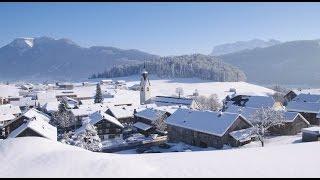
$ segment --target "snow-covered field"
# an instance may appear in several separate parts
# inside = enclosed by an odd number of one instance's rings
[[[196,78],[187,78],[165,79],[161,79],[157,77],[151,76],[150,79],[152,96],[169,96],[176,95],[176,87],[182,87],[184,91],[184,96],[192,95],[196,88],[200,95],[208,96],[212,94],[217,94],[220,100],[224,99],[228,95],[233,93],[229,92],[230,88],[235,88],[238,94],[245,94],[263,96],[269,95],[274,93],[274,91],[268,88],[252,84],[245,82],[217,82],[207,81]],[[132,86],[132,85],[140,83],[140,76],[130,76],[128,77],[115,78],[112,80],[125,80],[128,86]],[[136,97],[139,98],[138,93],[137,93]]]
[[[238,94],[259,95],[264,96],[269,95],[274,93],[274,91],[265,87],[252,84],[245,82],[215,82],[207,81],[196,78],[187,78],[165,79],[159,79],[161,78],[150,76],[151,90],[151,96],[169,96],[176,95],[176,87],[182,87],[184,91],[184,96],[192,95],[196,88],[200,95],[208,96],[212,94],[217,94],[220,100],[224,99],[228,95],[233,93],[229,92],[230,88],[235,88]],[[111,101],[124,102],[135,102],[139,103],[139,91],[125,90],[117,90],[117,96]],[[96,88],[95,86],[76,86],[72,91],[77,94],[85,97],[90,96],[94,96]],[[12,85],[9,86],[5,85],[0,85],[0,97],[5,97],[9,95],[14,96],[19,96],[19,88]],[[113,78],[113,80],[124,80],[127,82],[127,86],[129,87],[135,84],[140,84],[140,76],[128,76],[130,77]],[[58,94],[63,92],[63,90],[59,90],[51,91],[53,90],[46,92],[48,93],[47,97],[53,94]],[[102,86],[102,91],[108,90],[106,86]],[[99,80],[91,80],[94,81],[99,82]]]
[[[315,153],[320,151],[320,142],[308,143],[304,143],[258,148],[236,149],[217,151],[206,151],[194,152],[128,155],[96,153],[91,152],[75,147],[47,140],[42,138],[26,137],[0,141],[0,155],[1,159],[0,168],[0,177],[319,177],[318,163],[320,159]]]

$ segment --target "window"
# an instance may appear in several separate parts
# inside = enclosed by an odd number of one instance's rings
[[[115,135],[111,134],[113,135],[109,135],[109,139],[114,139],[115,137]]]

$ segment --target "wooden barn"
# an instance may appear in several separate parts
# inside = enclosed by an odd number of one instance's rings
[[[30,109],[20,116],[13,120],[8,124],[4,127],[4,136],[7,138],[23,137],[28,136],[34,136],[43,137],[52,140],[56,141],[57,139],[57,128],[49,124],[50,118],[50,117],[43,113],[35,109]]]
[[[97,129],[98,134],[101,139],[101,140],[105,140],[112,139],[122,138],[122,131],[124,127],[117,119],[101,111],[98,111],[92,114],[87,118],[87,122],[84,122],[83,126],[76,130],[76,133],[79,133],[84,131],[86,126],[86,123],[89,123],[95,126]]]
[[[270,128],[269,131],[274,135],[295,135],[301,132],[303,128],[306,128],[310,126],[310,124],[300,113],[294,112],[285,112],[284,114],[285,120],[285,124],[282,126],[278,126]]]
[[[229,133],[234,131],[248,128],[252,127],[252,124],[246,120],[243,116],[235,113],[227,113],[207,111],[198,111],[187,109],[178,109],[178,110],[169,117],[168,117],[166,121],[168,126],[168,138],[170,142],[184,142],[184,143],[205,148],[208,147],[213,147],[219,149],[223,148],[223,144],[229,144],[230,140]]]
[[[157,121],[167,119],[171,114],[165,111],[163,111],[151,108],[147,108],[143,110],[134,114],[134,121],[137,122],[133,125],[139,130],[139,132],[143,134],[148,135],[151,133],[152,133],[157,130],[156,125]]]
[[[308,142],[319,141],[320,139],[320,127],[312,127],[308,128],[304,128],[302,131],[302,142]]]
[[[108,114],[112,116],[122,123],[123,124],[133,124],[134,120],[134,112],[130,109],[126,109],[125,107],[117,106],[112,106],[114,107],[110,107],[106,112]]]
[[[290,101],[286,107],[287,111],[294,112],[298,112],[312,125],[320,125],[320,103],[316,102],[304,102]]]

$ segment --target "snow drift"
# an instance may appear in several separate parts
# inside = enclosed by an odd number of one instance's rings
[[[259,148],[239,149],[229,150],[196,152],[174,153],[130,155],[93,153],[79,148],[50,141],[42,138],[29,137],[25,138],[19,138],[0,141],[0,159],[2,160],[0,166],[0,177],[319,177],[318,164],[320,157],[313,154],[320,151],[320,144],[317,142]]]

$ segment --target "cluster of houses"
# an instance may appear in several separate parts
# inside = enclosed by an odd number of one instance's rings
[[[103,103],[94,103],[94,95],[89,93],[85,90],[74,90],[78,87],[85,87],[96,86],[96,83],[90,83],[86,82],[78,84],[70,83],[58,83],[46,86],[45,90],[35,88],[31,83],[20,86],[21,92],[19,97],[0,97],[0,127],[1,131],[0,138],[11,138],[27,136],[38,136],[57,141],[59,130],[51,122],[53,113],[58,111],[59,104],[63,101],[76,120],[75,124],[70,128],[75,134],[83,132],[88,123],[94,125],[101,140],[124,139],[134,133],[138,133],[148,136],[155,134],[167,137],[168,142],[182,142],[195,146],[221,148],[225,145],[236,147],[249,143],[256,138],[252,135],[253,125],[248,119],[260,108],[267,107],[284,112],[285,120],[285,126],[270,128],[271,135],[295,135],[302,132],[302,141],[314,141],[320,138],[320,95],[298,91],[291,91],[284,97],[286,101],[285,106],[281,103],[276,101],[270,96],[257,96],[237,94],[235,89],[233,94],[227,96],[223,102],[223,107],[218,111],[198,110],[198,103],[192,98],[161,96],[151,97],[151,84],[149,80],[147,71],[143,70],[140,83],[128,88],[125,81],[102,80],[98,83],[107,88],[103,95],[108,100]],[[117,90],[140,90],[140,102],[118,101],[113,100],[118,95]],[[165,130],[159,128],[159,123],[163,123]]]

